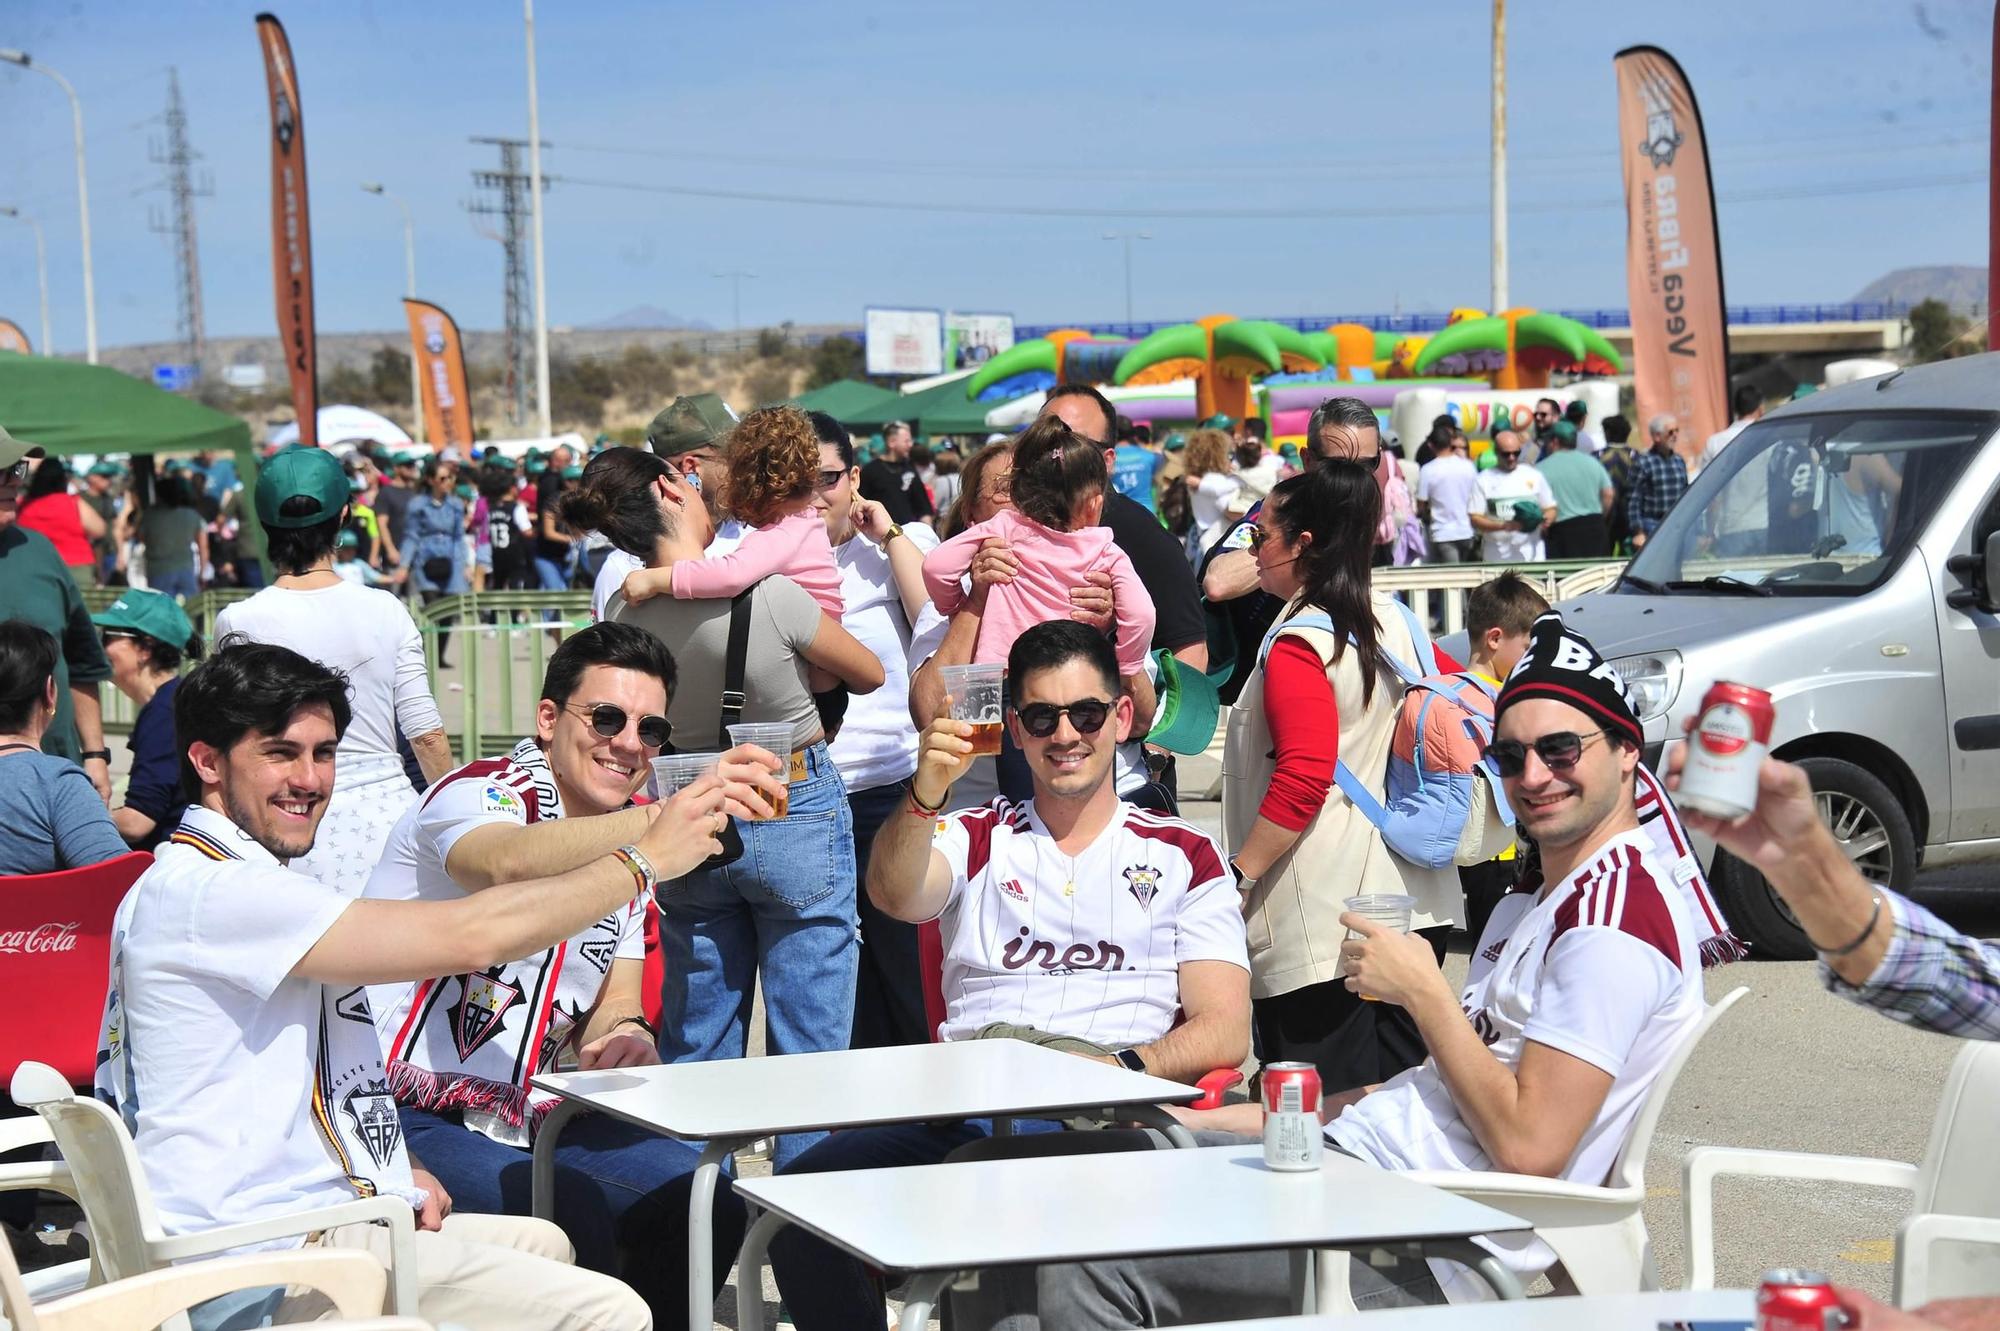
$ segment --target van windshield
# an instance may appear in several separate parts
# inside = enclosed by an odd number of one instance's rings
[[[1755,422],[1736,437],[1698,477],[1630,565],[1619,591],[1707,595],[1853,596],[1873,589],[1893,572],[1951,486],[1963,476],[1997,421],[1989,414],[1966,412],[1871,412],[1830,415],[1791,415]]]

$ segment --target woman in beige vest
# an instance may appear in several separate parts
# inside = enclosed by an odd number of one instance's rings
[[[1377,1083],[1422,1060],[1426,1051],[1409,1015],[1394,1005],[1363,1000],[1344,988],[1338,951],[1347,931],[1338,922],[1345,898],[1362,893],[1408,893],[1416,898],[1413,927],[1425,933],[1442,959],[1445,936],[1462,911],[1462,895],[1453,872],[1420,869],[1392,855],[1376,828],[1333,784],[1337,757],[1381,800],[1402,685],[1391,658],[1427,675],[1434,666],[1427,648],[1415,642],[1410,619],[1368,580],[1382,498],[1370,469],[1331,459],[1274,487],[1257,521],[1255,545],[1261,589],[1286,601],[1231,714],[1223,761],[1223,829],[1243,894],[1252,967],[1253,1015],[1260,1059],[1314,1062],[1329,1092]]]

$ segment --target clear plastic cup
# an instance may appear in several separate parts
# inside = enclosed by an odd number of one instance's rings
[[[971,724],[973,731],[971,738],[974,756],[991,756],[1000,753],[1003,715],[1004,666],[999,664],[971,664],[940,667],[940,678],[951,701],[950,718]]]
[[[720,755],[714,752],[702,753],[679,753],[664,755],[650,760],[657,797],[662,800],[670,798],[681,789],[706,775],[714,773],[717,769]]]
[[[1403,933],[1409,932],[1416,898],[1405,894],[1365,894],[1347,898],[1344,902],[1345,912],[1359,915]],[[1360,934],[1351,929],[1346,933],[1349,940],[1360,938]],[[1365,1001],[1380,1001],[1370,995],[1360,994]]]
[[[777,774],[781,782],[788,782],[790,757],[792,750],[793,728],[790,723],[738,723],[728,727],[731,746],[754,745],[772,753],[779,760],[780,768]],[[788,786],[778,797],[772,819],[783,819],[788,815],[789,793]]]

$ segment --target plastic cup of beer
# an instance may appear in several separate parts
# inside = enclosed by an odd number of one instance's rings
[[[778,758],[780,765],[778,776],[781,782],[788,782],[790,757],[792,749],[793,726],[787,722],[775,723],[740,723],[727,727],[732,746],[753,745],[764,749]],[[788,783],[777,799],[772,819],[782,819],[787,816],[789,805]]]
[[[972,727],[973,756],[994,756],[1000,752],[1003,715],[1004,666],[999,664],[941,666],[940,677],[951,702],[951,719],[969,723]]]
[[[663,755],[650,760],[657,798],[662,800],[669,799],[680,790],[704,776],[716,772],[720,754],[709,752],[705,753],[678,753]]]
[[[1345,912],[1363,916],[1374,922],[1403,933],[1409,932],[1416,898],[1405,894],[1365,894],[1346,898],[1344,902]],[[1349,940],[1359,939],[1363,936],[1350,928],[1346,935]],[[1380,1001],[1372,996],[1360,994],[1365,1001]]]

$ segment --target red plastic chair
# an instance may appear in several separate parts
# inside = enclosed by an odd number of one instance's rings
[[[11,995],[8,1021],[0,1024],[0,1087],[9,1083],[18,1064],[30,1060],[58,1069],[72,1087],[87,1088],[92,1082],[108,983],[111,929],[115,912],[134,882],[154,861],[150,852],[132,852],[94,865],[39,875],[0,877],[0,991]]]
[[[942,990],[943,949],[940,926],[934,919],[919,926],[919,955],[926,1019],[932,1041],[936,1042],[947,1012]],[[1223,1104],[1226,1091],[1243,1080],[1242,1072],[1234,1068],[1219,1068],[1198,1079],[1196,1085],[1204,1094],[1186,1107],[1198,1110],[1216,1109]]]

